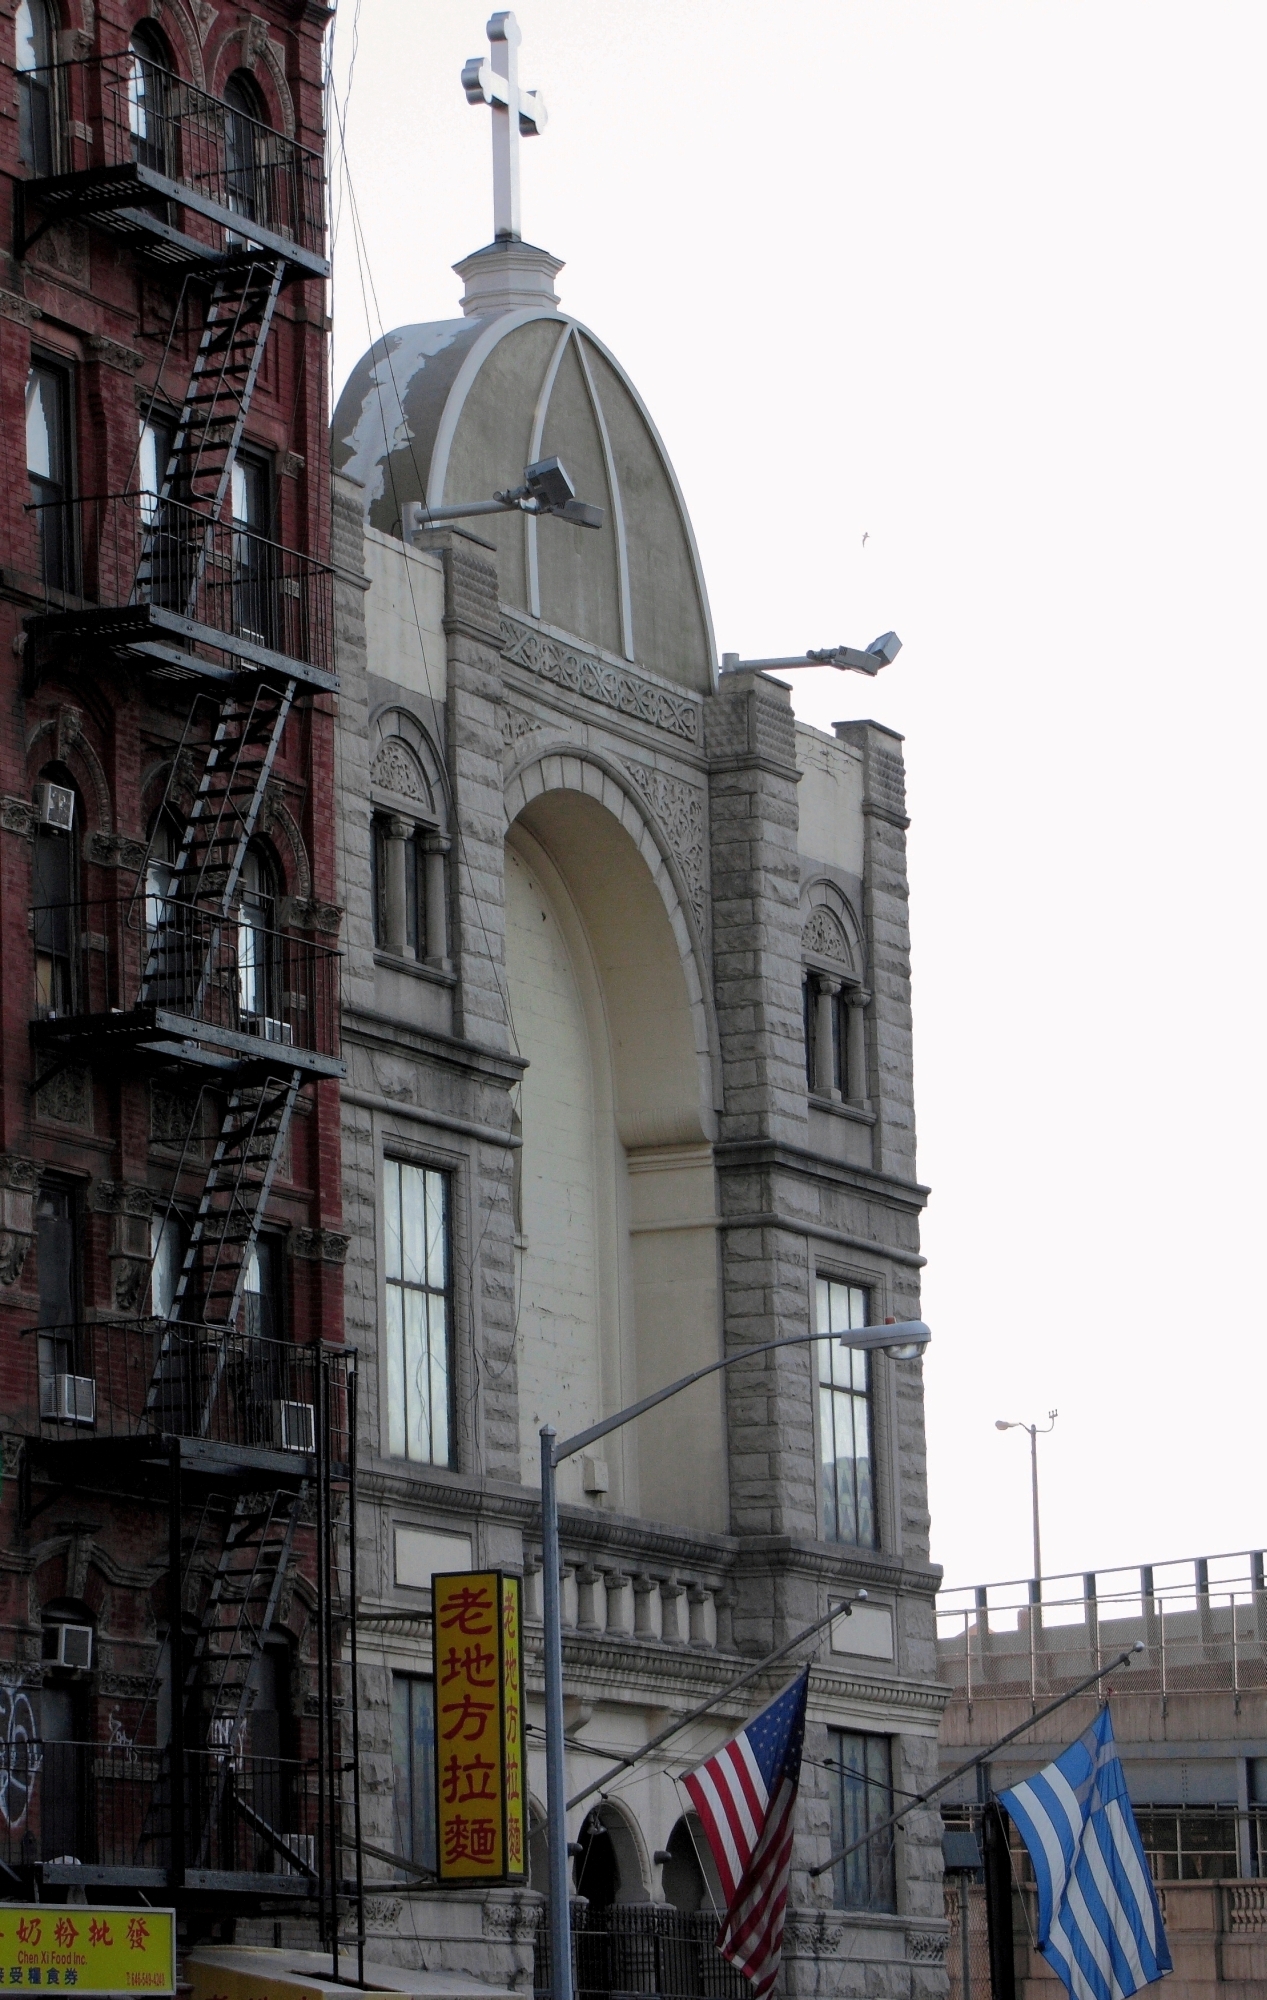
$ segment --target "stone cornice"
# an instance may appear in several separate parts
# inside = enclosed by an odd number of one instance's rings
[[[343,1040],[366,1049],[394,1056],[407,1055],[485,1083],[509,1087],[518,1082],[528,1064],[525,1059],[475,1043],[418,1029],[371,1011],[353,1006],[344,1008],[342,1019]]]
[[[718,1141],[713,1148],[719,1175],[755,1168],[781,1170],[799,1178],[849,1188],[917,1213],[923,1209],[932,1190],[928,1186],[862,1167],[849,1165],[780,1140],[744,1138]]]
[[[617,659],[562,633],[501,607],[502,651],[504,660],[547,685],[580,699],[589,708],[598,707],[625,717],[698,750],[702,744],[702,696],[690,690],[664,680],[647,669]]]

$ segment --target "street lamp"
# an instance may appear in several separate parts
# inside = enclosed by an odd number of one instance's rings
[[[683,1377],[621,1411],[558,1443],[551,1424],[541,1428],[542,1539],[545,1704],[552,2000],[573,2000],[566,1830],[567,1803],[564,1756],[563,1679],[560,1585],[560,1550],[556,1471],[564,1460],[707,1377],[734,1364],[777,1350],[837,1337],[843,1347],[885,1351],[896,1359],[915,1359],[932,1337],[929,1328],[922,1321],[894,1322],[854,1329],[839,1337],[817,1333],[789,1337],[741,1349]]]
[[[903,644],[894,631],[888,631],[878,637],[864,650],[843,645],[808,651],[804,655],[742,661],[737,653],[722,654],[721,675],[726,675],[743,671],[785,671],[812,666],[830,666],[842,671],[854,671],[873,676],[883,667],[893,662]]]
[[[521,485],[496,493],[491,499],[429,508],[424,502],[406,501],[402,508],[402,526],[406,539],[431,527],[461,519],[510,511],[520,511],[537,516],[548,515],[585,528],[601,529],[604,519],[604,509],[576,498],[574,485],[557,455],[526,466]]]
[[[1031,1457],[1033,1556],[1033,1578],[1038,1585],[1042,1578],[1039,1508],[1039,1497],[1036,1440],[1038,1434],[1047,1434],[1053,1429],[1058,1412],[1053,1409],[1048,1411],[1049,1423],[1041,1427],[1034,1424],[996,1420],[995,1428],[1001,1432],[1016,1428],[1026,1431],[1030,1437]]]

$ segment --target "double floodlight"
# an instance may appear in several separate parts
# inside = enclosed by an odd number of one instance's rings
[[[500,491],[490,500],[429,508],[422,502],[406,502],[402,509],[402,526],[406,539],[433,526],[470,517],[510,511],[551,516],[577,526],[600,530],[604,522],[604,509],[578,499],[571,479],[557,455],[527,465],[520,486]]]
[[[903,645],[895,632],[889,631],[877,637],[865,650],[842,646],[808,651],[800,656],[742,661],[736,653],[723,654],[721,672],[725,674],[741,671],[783,671],[812,666],[830,666],[843,671],[855,671],[874,676],[883,667],[892,663]]]

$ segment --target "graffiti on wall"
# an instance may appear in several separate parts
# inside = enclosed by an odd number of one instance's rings
[[[20,1829],[25,1821],[33,1787],[42,1763],[42,1755],[33,1709],[28,1693],[22,1688],[0,1685],[0,1820],[11,1829]]]

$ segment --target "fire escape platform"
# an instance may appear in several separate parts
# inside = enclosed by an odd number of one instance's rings
[[[93,222],[132,241],[141,254],[170,268],[200,268],[213,272],[238,262],[253,251],[285,258],[290,278],[328,278],[331,266],[325,257],[226,205],[192,183],[171,178],[138,160],[90,168],[22,184],[26,203],[40,206],[48,222],[73,219]],[[220,251],[170,224],[161,216],[135,204],[149,201],[178,204],[228,231],[230,240]],[[21,232],[22,254],[33,243],[39,228]]]
[[[162,674],[221,682],[233,681],[250,668],[322,691],[337,692],[338,676],[270,647],[247,636],[223,631],[156,603],[137,603],[119,606],[87,605],[73,609],[41,613],[25,619],[25,628],[33,654],[29,669],[36,679],[46,658],[70,647],[91,645],[122,653],[137,652]],[[177,640],[213,649],[238,664],[219,664],[182,649]]]
[[[317,1453],[153,1431],[130,1437],[27,1438],[31,1472],[62,1489],[94,1484],[113,1490],[167,1498],[174,1445],[178,1445],[182,1479],[202,1480],[218,1487],[250,1491],[259,1485],[296,1490],[317,1478]],[[333,1461],[329,1470],[336,1481],[346,1479],[346,1466]]]
[[[245,1085],[299,1069],[314,1078],[344,1078],[347,1066],[340,1058],[311,1051],[285,1041],[269,1041],[256,1034],[230,1029],[152,1005],[122,1011],[32,1022],[32,1043],[66,1062],[90,1061],[127,1051],[232,1074],[233,1082]]]

